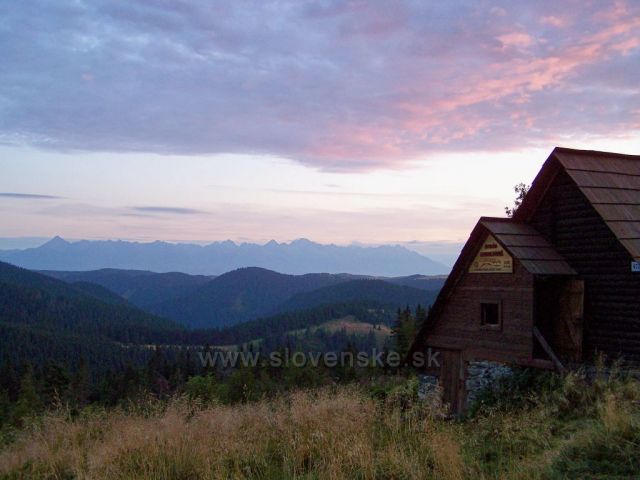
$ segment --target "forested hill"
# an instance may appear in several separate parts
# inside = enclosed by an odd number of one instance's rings
[[[393,304],[388,304],[378,301],[354,301],[325,304],[302,310],[289,311],[257,319],[232,326],[216,331],[215,338],[219,345],[231,345],[258,340],[262,341],[262,347],[275,349],[284,345],[287,341],[286,336],[293,331],[307,329],[335,319],[339,319],[349,316],[355,317],[358,321],[376,325],[382,324],[391,325],[396,318],[397,305]],[[196,331],[193,336],[197,337],[200,333]],[[414,307],[418,305],[410,305]]]
[[[373,304],[381,303],[388,306],[401,307],[408,305],[431,305],[435,299],[439,290],[429,291],[421,290],[406,286],[392,284],[386,281],[379,280],[359,279],[298,294],[277,306],[277,313],[307,309],[322,305],[356,301]]]
[[[102,286],[135,305],[141,308],[151,305],[173,300],[189,293],[215,278],[211,276],[197,275],[192,275],[176,272],[160,273],[138,270],[124,270],[108,268],[99,270],[85,271],[41,271],[47,275],[70,283],[81,282],[86,282]]]
[[[310,309],[322,305],[340,304],[347,302],[358,302],[391,305],[395,308],[410,305],[428,305],[432,303],[439,289],[438,278],[433,290],[422,290],[381,280],[363,279],[349,275],[318,274],[288,275],[259,268],[245,268],[233,271],[215,278],[186,295],[163,303],[144,307],[149,311],[173,320],[191,328],[216,328],[229,326],[267,316],[294,311]]]
[[[149,359],[151,345],[193,346],[235,344],[259,338],[267,341],[264,345],[276,346],[288,331],[307,328],[338,318],[353,316],[358,320],[373,323],[391,323],[398,307],[421,304],[426,307],[432,302],[436,292],[416,289],[377,280],[354,280],[348,275],[313,274],[297,276],[285,275],[258,268],[241,269],[208,281],[188,295],[167,304],[172,306],[174,314],[188,326],[207,327],[192,331],[172,320],[140,310],[119,296],[97,284],[84,281],[71,283],[0,262],[0,359],[9,358],[16,364],[33,364],[58,363],[73,367],[83,358],[93,371],[122,370],[126,364],[141,365]],[[236,322],[232,328],[221,328],[229,325],[229,320]],[[114,272],[102,272],[107,278]],[[179,282],[186,280],[178,276]]]
[[[186,326],[197,328],[213,328],[231,325],[250,320],[273,313],[278,305],[299,293],[345,282],[349,277],[327,274],[288,275],[256,267],[239,269],[219,276],[188,294],[179,298],[148,307],[149,311],[177,321]]]
[[[118,305],[129,305],[129,302],[123,297],[100,285],[94,283],[81,281],[76,281],[71,284],[74,288],[85,295],[93,297],[106,303]]]
[[[173,343],[184,335],[184,330],[173,322],[147,313],[125,304],[107,303],[98,297],[105,294],[99,286],[76,286],[33,272],[0,262],[0,358],[10,357],[17,362],[41,363],[45,359],[75,364],[81,356],[96,366],[120,366],[128,360],[133,360],[141,353],[132,348],[123,348],[121,344],[136,344]],[[108,297],[113,299],[113,293],[105,292]],[[100,295],[94,294],[98,290]]]

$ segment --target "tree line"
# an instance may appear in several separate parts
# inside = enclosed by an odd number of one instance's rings
[[[0,426],[20,428],[26,418],[64,404],[72,414],[91,404],[111,406],[148,396],[163,398],[179,394],[201,399],[230,403],[257,399],[290,389],[348,382],[389,372],[388,368],[362,368],[350,364],[328,368],[322,362],[318,365],[275,367],[264,361],[248,366],[225,367],[203,364],[199,353],[216,350],[211,345],[200,349],[187,346],[167,347],[157,345],[135,350],[141,355],[134,360],[110,363],[105,357],[106,368],[94,370],[83,355],[63,361],[41,359],[36,363],[25,361],[22,356],[3,352],[0,368]],[[427,313],[420,305],[413,310],[407,307],[396,312],[391,337],[380,343],[375,327],[366,335],[353,334],[344,329],[331,332],[321,328],[307,328],[280,336],[266,336],[262,341],[239,344],[240,349],[264,354],[261,358],[274,351],[350,352],[353,356],[358,352],[379,349],[386,355],[393,350],[404,355]]]

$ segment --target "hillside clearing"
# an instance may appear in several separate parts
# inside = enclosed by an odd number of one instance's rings
[[[389,337],[391,334],[391,328],[383,324],[378,324],[376,325],[366,322],[359,321],[355,316],[346,316],[345,317],[331,320],[316,326],[311,327],[308,329],[312,332],[323,330],[331,333],[343,330],[348,334],[367,335],[372,331],[379,337],[383,339]],[[304,328],[296,331],[287,332],[291,334],[301,334],[305,332]]]
[[[347,335],[366,336],[372,332],[375,335],[378,347],[384,346],[385,342],[392,334],[391,328],[384,324],[375,324],[361,321],[351,314],[344,317],[330,320],[320,324],[303,329],[291,330],[284,333],[286,335],[301,337],[307,332],[314,333],[321,331],[328,333],[334,333],[344,331]],[[237,344],[225,345],[214,346],[214,348],[221,350],[229,351],[239,349]],[[244,345],[251,345],[255,348],[260,346],[262,339],[258,338],[244,343]]]

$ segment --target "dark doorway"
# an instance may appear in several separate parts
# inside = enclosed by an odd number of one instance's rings
[[[534,324],[538,329],[555,354],[563,361],[578,362],[582,361],[583,322],[584,284],[582,280],[569,277],[545,277],[535,279],[535,317]],[[538,341],[534,341],[533,357],[539,359],[547,359],[548,356]]]

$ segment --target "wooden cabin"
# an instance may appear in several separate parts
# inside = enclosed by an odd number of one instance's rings
[[[547,159],[513,218],[481,218],[473,230],[429,314],[411,349],[410,361],[417,352],[438,351],[439,365],[427,367],[426,372],[438,377],[446,401],[456,413],[463,409],[467,398],[466,385],[470,364],[487,360],[503,364],[562,369],[566,366],[591,361],[599,351],[611,358],[620,357],[632,362],[640,362],[640,156],[556,148]]]

